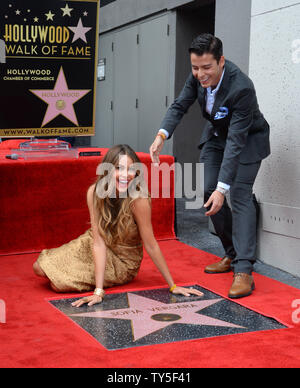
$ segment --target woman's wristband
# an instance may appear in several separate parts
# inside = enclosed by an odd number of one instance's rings
[[[94,293],[94,295],[96,295],[102,298],[104,298],[105,295],[105,291],[103,289],[99,288],[95,288]]]
[[[175,283],[169,290],[171,293],[174,291],[177,286]]]

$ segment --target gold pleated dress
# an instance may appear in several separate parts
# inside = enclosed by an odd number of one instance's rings
[[[90,229],[76,239],[69,242],[57,248],[43,250],[40,254],[38,259],[38,263],[46,275],[57,289],[61,292],[85,292],[95,290],[95,271],[93,253],[93,241],[92,230]],[[137,227],[136,232],[130,240],[130,245],[116,244],[112,247],[106,247],[107,253],[106,264],[104,278],[104,288],[110,287],[127,283],[131,281],[138,273],[143,256],[143,245]]]

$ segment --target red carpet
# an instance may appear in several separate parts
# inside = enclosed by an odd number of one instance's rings
[[[270,316],[290,327],[287,329],[241,334],[198,340],[113,351],[106,350],[92,337],[50,305],[46,299],[65,297],[69,295],[58,295],[51,291],[45,281],[34,276],[32,272],[32,265],[38,254],[4,256],[0,258],[1,276],[0,299],[5,301],[7,310],[6,323],[0,325],[0,367],[58,367],[153,368],[180,367],[184,368],[207,367],[300,367],[300,325],[292,323],[292,302],[300,298],[300,290],[291,287],[254,273],[257,290],[251,296],[237,301],[242,305],[265,315]],[[204,266],[215,260],[214,256],[173,240],[160,242],[161,248],[167,260],[175,281],[179,284],[198,284],[226,297],[232,278],[232,274],[208,275],[203,272]],[[139,275],[131,284],[108,290],[108,292],[131,291],[140,289],[166,287],[165,282],[146,254]]]

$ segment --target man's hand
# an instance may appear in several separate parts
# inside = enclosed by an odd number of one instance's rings
[[[222,207],[224,202],[224,195],[218,191],[214,191],[213,193],[208,200],[204,205],[205,208],[208,208],[211,204],[211,209],[207,212],[205,214],[206,216],[210,216],[214,215],[219,212],[219,211]]]
[[[157,136],[154,141],[150,148],[150,154],[152,162],[153,163],[157,165],[159,165],[160,159],[159,161],[159,156],[162,149],[164,145],[164,141],[161,136]]]

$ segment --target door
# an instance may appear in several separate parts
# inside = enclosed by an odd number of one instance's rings
[[[137,26],[121,31],[115,34],[114,45],[114,128],[114,144],[128,144],[136,151],[138,144],[137,138],[138,132],[138,46],[137,42],[138,30]]]
[[[95,135],[91,141],[91,145],[105,148],[109,148],[113,143],[113,88],[114,72],[113,39],[114,39],[113,35],[104,35],[100,37],[99,46],[99,60],[102,60],[103,72],[104,77],[97,81],[96,111],[96,124]]]
[[[166,15],[147,22],[140,25],[139,63],[139,95],[138,150],[142,152],[149,152],[149,148],[153,141],[155,136],[160,128],[160,125],[170,101],[169,94],[169,66],[169,59],[170,55],[168,25],[168,16]]]

